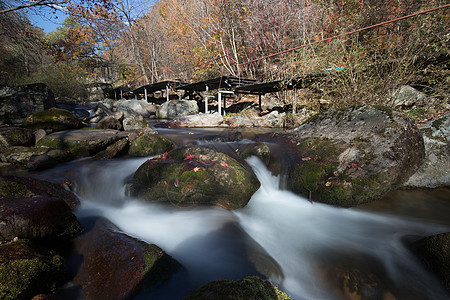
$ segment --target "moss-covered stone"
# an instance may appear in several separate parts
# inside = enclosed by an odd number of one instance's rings
[[[31,131],[25,128],[15,127],[0,127],[0,152],[12,146],[30,146],[34,144],[34,139],[33,135]]]
[[[129,155],[134,156],[142,157],[143,156],[149,156],[158,154],[170,151],[174,148],[174,144],[169,140],[161,135],[155,134],[145,134],[133,141],[131,143],[129,151]]]
[[[0,186],[0,189],[2,196],[12,199],[17,198],[25,197],[26,193],[27,194],[28,190],[26,186],[16,182],[10,181],[5,181],[7,182],[3,182]]]
[[[30,299],[35,295],[43,293],[54,293],[58,287],[64,283],[64,274],[65,270],[63,258],[58,255],[52,255],[46,254],[40,249],[34,246],[28,241],[20,241],[0,245],[0,299]]]
[[[65,130],[70,129],[81,128],[82,124],[80,119],[74,115],[74,114],[67,110],[56,108],[50,108],[50,109],[35,113],[28,116],[23,122],[23,126],[35,130],[40,129],[44,129],[51,132]]]
[[[256,299],[273,300],[287,300],[292,298],[287,295],[269,282],[256,276],[249,276],[237,281],[227,280],[219,280],[211,282],[201,287],[188,296],[183,298],[183,300],[223,300],[227,299],[240,300]]]
[[[150,160],[140,166],[134,175],[135,183],[130,187],[131,194],[150,201],[159,201],[168,202],[179,205],[193,204],[202,205],[217,205],[229,209],[241,208],[247,204],[253,194],[259,187],[259,183],[255,175],[247,170],[238,162],[227,155],[205,147],[191,147],[189,148],[176,149],[158,158]]]
[[[422,164],[424,156],[424,148],[423,139],[417,128],[411,120],[386,108],[363,105],[346,109],[332,109],[316,116],[296,129],[281,135],[289,141],[280,141],[286,145],[288,172],[288,187],[293,191],[308,197],[312,200],[345,207],[353,206],[380,198],[388,192],[401,186]]]
[[[270,160],[270,156],[271,154],[270,149],[268,145],[262,142],[257,142],[259,143],[242,144],[244,145],[239,146],[236,150],[237,155],[242,158],[245,159],[251,156],[255,156],[259,158],[267,165],[269,164]]]
[[[106,129],[90,129],[88,130],[82,129],[80,130],[71,130],[56,132],[48,135],[38,141],[37,146],[44,146],[55,149],[67,150],[77,156],[87,156],[94,155],[99,152],[106,149],[110,145],[127,135],[116,130]]]

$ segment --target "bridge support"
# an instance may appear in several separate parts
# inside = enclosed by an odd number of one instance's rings
[[[147,95],[147,90],[148,89],[144,88],[144,96],[146,103],[148,98]]]
[[[234,92],[232,91],[219,90],[218,93],[218,112],[221,116],[222,114],[221,104],[222,100],[222,94],[234,94]],[[227,114],[226,113],[225,111],[226,103],[226,98],[224,98],[223,109],[223,115]]]
[[[166,101],[169,101],[170,100],[169,93],[169,85],[166,85]]]

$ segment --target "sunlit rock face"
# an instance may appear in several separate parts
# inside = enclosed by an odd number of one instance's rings
[[[205,147],[188,147],[174,150],[157,158],[149,160],[139,167],[134,176],[135,182],[131,185],[129,190],[132,195],[151,201],[166,202],[178,205],[217,205],[229,209],[235,209],[243,207],[247,204],[253,194],[259,187],[259,183],[255,175],[243,167],[239,162],[227,155]]]
[[[406,187],[411,188],[427,188],[450,187],[450,147],[449,143],[450,135],[450,113],[449,113],[423,125],[419,128],[423,135],[425,147],[425,161],[419,169],[405,184]]]
[[[342,110],[332,109],[317,115],[301,126],[281,136],[281,139],[289,140],[287,148],[289,164],[288,169],[288,180],[287,184],[290,189],[302,195],[309,196],[312,200],[345,207],[353,206],[380,198],[388,192],[401,186],[418,168],[422,164],[425,154],[422,135],[411,119],[405,117],[385,107],[363,105]]]

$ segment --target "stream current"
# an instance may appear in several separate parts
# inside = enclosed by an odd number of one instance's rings
[[[429,273],[405,246],[405,241],[449,231],[449,223],[434,220],[375,212],[359,209],[344,209],[313,202],[280,188],[280,177],[272,175],[260,160],[254,157],[246,159],[262,185],[244,209],[229,211],[216,207],[178,207],[145,202],[125,196],[124,183],[148,157],[103,161],[89,161],[85,159],[68,163],[36,175],[40,178],[52,181],[65,177],[73,177],[82,205],[75,213],[80,221],[99,216],[105,217],[129,235],[157,245],[183,265],[185,270],[174,274],[170,280],[157,288],[146,289],[135,299],[180,299],[207,282],[222,279],[237,280],[249,275],[266,277],[294,299],[346,299],[335,288],[337,265],[362,270],[359,274],[374,273],[380,280],[380,290],[387,286],[398,299],[448,299],[448,293],[439,280]],[[199,131],[165,129],[159,132],[174,140],[177,145],[192,143],[212,145],[216,143],[197,141]],[[379,298],[375,293],[373,300]]]

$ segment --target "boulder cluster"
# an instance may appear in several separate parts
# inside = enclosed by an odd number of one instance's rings
[[[40,96],[12,95],[23,97],[27,113],[11,109],[4,114],[4,125],[0,127],[0,157],[2,169],[44,170],[76,158],[87,157],[96,160],[123,157],[149,157],[124,184],[129,195],[145,201],[158,202],[176,206],[195,206],[214,205],[230,210],[244,208],[261,185],[244,158],[257,155],[273,173],[285,174],[286,188],[311,200],[342,207],[352,207],[380,199],[389,192],[401,188],[427,188],[450,187],[450,152],[449,141],[450,113],[419,127],[409,118],[387,107],[364,105],[343,109],[331,109],[308,118],[309,114],[289,121],[295,128],[258,137],[258,141],[240,144],[231,155],[206,146],[177,145],[152,129],[146,119],[157,109],[144,101],[129,100],[114,104],[98,103],[91,112],[55,108],[50,91],[39,85]],[[51,183],[29,177],[12,176],[10,171],[0,178],[0,299],[30,299],[40,294],[64,293],[63,284],[70,281],[84,299],[131,299],[145,286],[155,286],[184,267],[156,245],[146,243],[125,234],[107,219],[97,218],[82,226],[73,213],[81,205],[78,199],[70,190],[71,182]],[[232,127],[283,127],[287,120],[275,111],[262,118],[243,116],[227,120],[217,114],[200,114],[187,104],[169,101],[158,114],[162,117],[177,116],[171,125],[181,127],[217,127],[225,123]],[[225,294],[234,299],[290,299],[269,282],[256,277],[248,277],[234,282],[226,280],[209,283],[185,299],[220,299]],[[448,232],[411,243],[411,250],[449,286],[449,258],[441,253],[448,253],[449,243]],[[65,254],[68,248],[82,258],[76,273],[68,274]],[[350,276],[348,271],[337,266],[328,269],[345,279]],[[191,111],[186,115],[177,114],[177,110]],[[372,286],[371,278],[368,283],[362,281],[357,284]],[[36,98],[48,99],[38,105]],[[324,272],[326,278],[336,277]],[[275,144],[278,151],[271,152]]]

